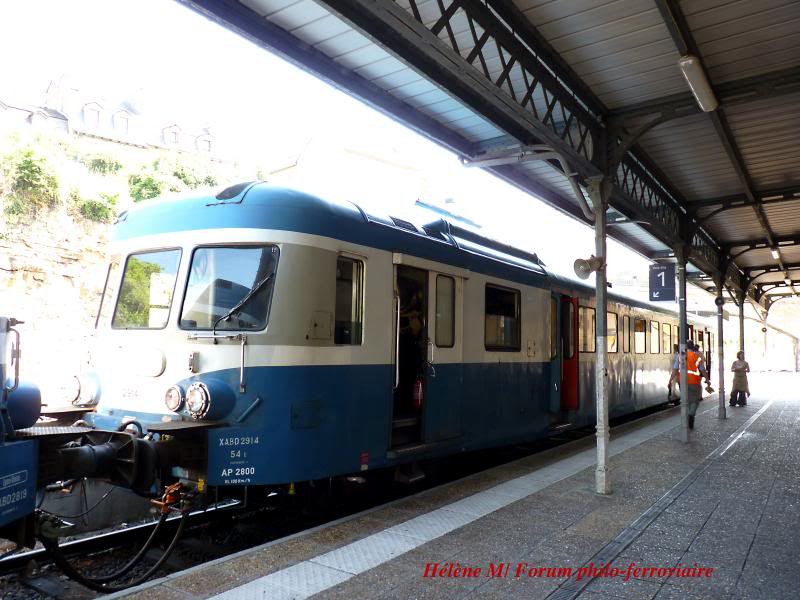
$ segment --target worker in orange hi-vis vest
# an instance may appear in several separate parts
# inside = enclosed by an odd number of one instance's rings
[[[688,425],[690,429],[694,428],[695,417],[699,402],[702,400],[702,376],[708,377],[702,356],[698,351],[698,345],[691,341],[687,343],[687,352],[686,356],[687,364],[688,404],[687,408],[688,416]]]

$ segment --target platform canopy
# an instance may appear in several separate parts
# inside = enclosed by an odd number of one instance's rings
[[[779,298],[797,293],[800,285],[800,2],[789,0],[411,0],[181,0],[189,6],[360,99],[456,153],[464,162],[483,167],[578,219],[589,222],[566,172],[583,188],[600,175],[612,184],[608,234],[650,259],[668,259],[682,250],[688,258],[690,272],[700,285],[709,288],[721,282],[735,299],[746,295],[763,311]],[[705,94],[716,110],[702,112],[679,67],[680,58],[694,56],[693,69],[711,83]]]

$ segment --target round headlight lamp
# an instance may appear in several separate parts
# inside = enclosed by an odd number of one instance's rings
[[[87,373],[77,377],[78,381],[78,390],[77,399],[72,403],[78,406],[93,406],[98,403],[100,395],[100,385],[95,373]]]
[[[183,406],[185,398],[182,390],[179,386],[175,385],[167,390],[164,401],[168,409],[173,412],[178,412]]]
[[[195,419],[203,418],[209,411],[211,400],[208,388],[203,382],[194,382],[188,389],[186,395],[186,407],[191,416]]]

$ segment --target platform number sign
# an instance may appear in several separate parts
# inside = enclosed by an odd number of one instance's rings
[[[649,297],[650,301],[675,301],[676,297],[676,290],[675,267],[674,263],[660,264],[650,265],[649,280]]]

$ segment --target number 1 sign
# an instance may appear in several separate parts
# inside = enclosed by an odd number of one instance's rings
[[[650,265],[649,280],[649,297],[650,301],[675,301],[676,297],[675,263],[673,263]]]

